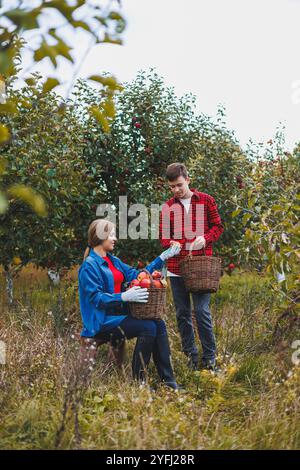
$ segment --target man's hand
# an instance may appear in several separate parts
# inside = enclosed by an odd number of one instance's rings
[[[205,247],[206,245],[206,241],[204,237],[202,236],[198,236],[190,245],[189,250],[199,250]]]

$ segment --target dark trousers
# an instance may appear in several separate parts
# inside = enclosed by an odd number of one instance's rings
[[[152,356],[159,376],[162,382],[174,389],[178,387],[174,375],[171,359],[171,355],[165,321],[161,320],[146,320],[136,319],[129,315],[119,324],[119,326],[105,332],[97,334],[94,338],[100,338],[111,342],[113,347],[118,347],[126,340],[137,336],[137,339],[133,355],[132,366],[133,377],[138,380],[144,381],[146,377],[146,373],[148,365]]]
[[[129,315],[117,326],[110,330],[103,332],[98,333],[95,338],[103,339],[110,342],[115,348],[121,342],[125,339],[130,339],[135,337],[144,336],[151,336],[155,337],[167,334],[166,326],[164,320],[145,320],[137,319]]]
[[[206,293],[202,294],[198,293],[194,293],[190,294],[186,289],[182,277],[172,277],[171,275],[170,280],[175,307],[177,323],[181,339],[183,352],[188,356],[195,359],[198,357],[198,351],[196,345],[192,319],[191,298],[192,297],[199,336],[201,342],[203,353],[202,360],[206,363],[215,361],[216,349],[216,345],[213,330],[212,319],[209,306],[211,293]]]

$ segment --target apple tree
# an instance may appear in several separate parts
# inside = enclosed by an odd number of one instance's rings
[[[70,91],[79,69],[78,64],[74,64],[76,55],[73,38],[79,31],[85,35],[88,41],[85,55],[96,45],[103,43],[122,44],[121,35],[127,25],[120,11],[120,0],[108,2],[104,1],[93,3],[86,0],[36,0],[35,2],[4,0],[0,4],[0,145],[8,145],[12,138],[11,129],[6,121],[1,119],[13,113],[18,113],[24,101],[24,96],[17,94],[7,96],[7,88],[12,85],[16,77],[21,78],[30,84],[32,80],[32,74],[40,63],[47,61],[52,64],[53,72],[57,72],[60,64],[64,61],[75,65],[72,79],[68,85]],[[99,121],[105,129],[109,128],[111,117],[114,111],[111,107],[112,97],[118,87],[115,77],[104,77],[100,75],[92,75],[89,79],[96,81],[102,85],[105,97],[98,110],[94,110],[97,114]],[[43,86],[43,92],[48,92],[61,83],[59,74],[50,74],[45,79]],[[0,179],[0,214],[6,211],[10,196],[4,191]],[[25,52],[31,55],[31,66],[20,74],[21,69],[20,65],[22,56]],[[20,192],[14,196],[26,202],[25,193]],[[31,191],[31,201],[37,196]],[[109,115],[105,112],[106,108],[110,109]],[[60,112],[65,108],[61,107]]]
[[[0,159],[5,157],[6,165],[2,170],[2,183],[9,196],[10,204],[6,212],[1,216],[0,241],[1,249],[0,264],[4,266],[8,284],[11,284],[11,278],[14,273],[29,262],[34,263],[39,267],[52,267],[58,269],[69,266],[81,260],[86,241],[86,227],[93,217],[92,202],[100,197],[102,189],[92,184],[87,166],[82,158],[85,146],[84,131],[70,102],[63,103],[53,92],[44,93],[42,82],[35,76],[34,83],[18,91],[11,91],[18,104],[18,112],[7,117],[7,124],[11,130],[11,141],[0,149]],[[60,112],[62,105],[64,109]]]
[[[105,133],[95,118],[87,110],[98,105],[99,95],[84,81],[79,81],[75,94],[75,100],[86,132],[85,137],[87,144],[84,154],[86,163],[97,184],[104,188],[105,201],[118,207],[119,196],[127,196],[128,205],[135,203],[143,203],[149,208],[151,203],[160,205],[171,196],[165,177],[165,170],[168,164],[177,161],[186,163],[191,172],[192,184],[200,190],[207,191],[214,194],[222,209],[225,198],[235,190],[240,191],[234,178],[247,172],[248,161],[229,131],[204,114],[198,115],[195,108],[195,97],[189,94],[182,97],[177,97],[173,88],[166,86],[163,80],[154,70],[148,72],[140,72],[132,82],[124,85],[124,90],[114,98],[116,112],[110,133]],[[138,260],[142,253],[142,262],[155,257],[162,248],[156,240],[147,241],[139,239],[132,242],[128,240],[119,240],[118,249],[130,262]],[[135,218],[128,216],[128,224]]]
[[[299,221],[300,203],[300,149],[298,145],[291,153],[277,147],[275,153],[267,149],[267,158],[259,158],[255,165],[249,178],[247,191],[239,198],[235,197],[236,208],[232,215],[234,217],[241,217],[245,229],[240,241],[238,250],[240,259],[254,268],[258,263],[264,272],[271,274],[273,279],[271,286],[278,294],[280,300],[278,308],[279,318],[288,316],[293,319],[299,319],[300,283],[299,271],[300,251],[300,225]],[[268,143],[273,146],[273,141]]]

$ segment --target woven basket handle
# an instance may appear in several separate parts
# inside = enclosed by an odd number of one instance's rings
[[[190,245],[189,250],[189,252],[187,256],[188,258],[192,258],[193,256],[193,252],[192,254],[193,249],[192,251],[193,245],[194,242],[193,241]]]
[[[153,278],[152,275],[147,269],[143,268],[144,269],[139,270],[139,272],[144,272],[148,274],[150,278],[152,288],[154,286],[153,282]]]

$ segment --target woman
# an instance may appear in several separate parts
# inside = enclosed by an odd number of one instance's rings
[[[118,258],[112,255],[116,239],[115,228],[114,224],[104,219],[96,219],[90,225],[88,231],[88,245],[84,257],[84,261],[79,270],[79,295],[81,315],[84,326],[80,336],[105,339],[115,347],[119,347],[126,338],[137,338],[132,360],[132,371],[134,379],[144,382],[146,377],[146,369],[152,356],[160,378],[164,384],[176,390],[178,386],[174,377],[170,356],[170,350],[166,326],[164,320],[143,320],[133,318],[129,313],[127,302],[132,301],[146,304],[149,294],[147,289],[136,286],[131,288],[126,291],[122,291],[122,283],[131,281],[137,277],[139,271],[124,263]],[[162,253],[145,268],[151,273],[155,270],[161,269],[165,261],[179,252],[180,248],[172,247]]]

